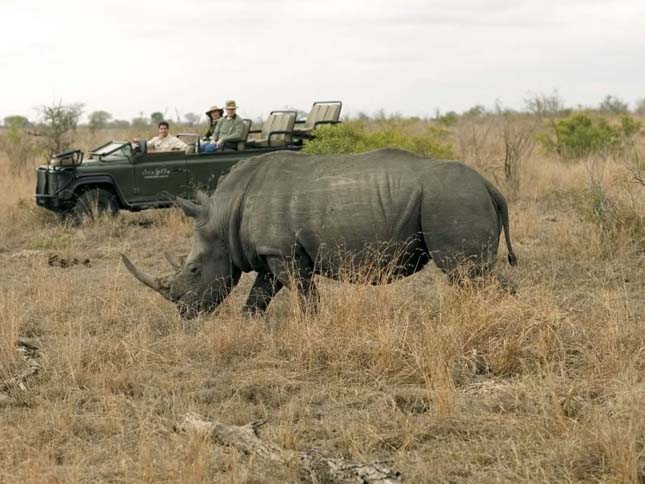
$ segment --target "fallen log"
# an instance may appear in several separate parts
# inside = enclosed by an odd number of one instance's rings
[[[27,391],[26,382],[38,374],[42,369],[42,365],[36,360],[39,356],[40,348],[35,344],[29,340],[25,339],[18,339],[17,344],[17,349],[21,354],[23,359],[26,363],[27,367],[17,375],[10,378],[0,383],[0,402],[10,402],[12,399],[10,394],[15,388],[23,391]]]
[[[403,482],[399,472],[392,469],[382,462],[373,462],[366,464],[357,463],[341,458],[330,458],[322,455],[317,451],[295,451],[283,449],[274,443],[265,440],[260,437],[260,428],[266,424],[266,420],[259,420],[243,426],[228,425],[217,421],[208,421],[193,413],[185,415],[180,428],[185,431],[193,431],[210,437],[215,443],[235,448],[246,455],[252,455],[271,465],[276,465],[286,466],[293,462],[298,462],[303,472],[303,479],[308,482],[323,482],[377,484],[386,484]]]

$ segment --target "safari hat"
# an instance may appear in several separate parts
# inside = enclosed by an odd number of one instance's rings
[[[236,103],[234,100],[228,100],[227,102],[226,100],[225,107],[227,109],[235,109],[237,108]]]
[[[223,109],[219,108],[217,105],[213,105],[207,110],[205,114],[208,115],[212,112],[215,111],[219,111],[221,116],[222,114],[223,116]]]

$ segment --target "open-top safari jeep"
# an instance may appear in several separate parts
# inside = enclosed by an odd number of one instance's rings
[[[73,150],[55,155],[48,165],[38,167],[35,199],[38,205],[64,215],[72,215],[75,219],[107,213],[115,216],[119,210],[137,211],[149,208],[162,208],[172,205],[173,194],[190,198],[198,187],[209,192],[214,190],[220,177],[225,174],[240,160],[263,153],[280,150],[296,151],[302,148],[303,138],[312,136],[311,130],[319,124],[332,124],[339,121],[341,102],[314,103],[312,110],[321,111],[320,105],[335,106],[332,113],[334,119],[326,120],[318,114],[307,123],[298,122],[294,111],[274,111],[264,122],[261,130],[251,130],[251,122],[245,119],[245,131],[236,144],[237,149],[205,153],[199,153],[200,135],[189,133],[177,135],[190,145],[187,151],[148,152],[145,141],[111,141],[84,153],[79,150]],[[300,124],[307,128],[307,132],[300,134],[293,128]]]

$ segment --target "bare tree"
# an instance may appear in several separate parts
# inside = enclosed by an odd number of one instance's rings
[[[495,130],[496,126],[492,119],[487,119],[463,117],[457,125],[456,134],[458,144],[461,158],[468,161],[497,180],[496,169],[498,154],[498,144],[496,141]]]
[[[30,134],[41,138],[47,158],[50,159],[52,155],[66,150],[72,145],[80,116],[82,114],[83,104],[62,104],[62,101],[48,106],[39,106],[38,111],[42,120]]]
[[[600,111],[602,111],[613,114],[624,114],[629,111],[627,103],[620,99],[615,96],[607,95],[600,104],[599,107]]]
[[[538,94],[534,94],[525,99],[525,107],[528,112],[542,119],[553,119],[562,114],[565,110],[563,102],[556,90],[552,94],[548,95],[542,93]]]
[[[535,146],[535,136],[540,124],[539,119],[510,113],[505,113],[501,115],[502,119],[502,133],[504,145],[504,168],[505,180],[511,184],[514,189],[519,188],[520,172],[520,168],[524,160],[530,156]]]

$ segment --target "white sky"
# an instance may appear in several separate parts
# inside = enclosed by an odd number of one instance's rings
[[[202,114],[206,107],[235,98],[244,117],[265,116],[272,110],[291,106],[308,111],[313,101],[342,99],[345,113],[375,112],[381,109],[406,115],[433,116],[436,110],[461,112],[477,104],[490,106],[498,99],[507,107],[521,107],[528,94],[558,92],[567,105],[596,105],[609,93],[631,103],[645,96],[645,0],[185,0],[179,1],[159,0],[0,0],[0,118],[17,113],[35,119],[37,106],[59,101],[85,103],[85,112],[103,109],[122,119],[164,110],[171,120],[190,111]]]

